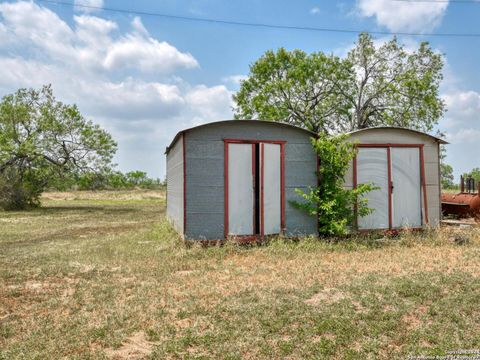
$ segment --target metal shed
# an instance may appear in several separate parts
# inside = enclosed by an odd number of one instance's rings
[[[448,144],[444,140],[418,131],[392,127],[379,127],[360,130],[350,133],[349,141],[355,142],[358,148],[358,152],[345,178],[345,187],[352,188],[358,184],[371,182],[379,188],[367,194],[370,208],[374,209],[373,214],[357,219],[358,230],[413,228],[422,228],[426,226],[437,226],[441,218],[440,148],[440,144]]]
[[[317,219],[291,205],[289,200],[301,200],[295,192],[296,188],[305,190],[317,184],[316,172],[318,163],[317,157],[311,145],[310,138],[317,134],[294,126],[277,122],[253,120],[229,120],[206,124],[180,131],[166,149],[167,163],[167,217],[179,233],[187,240],[220,240],[233,236],[247,239],[282,233],[288,236],[311,235],[318,235]]]

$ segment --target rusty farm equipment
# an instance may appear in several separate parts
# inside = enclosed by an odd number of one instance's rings
[[[441,198],[443,216],[451,215],[458,218],[468,218],[473,217],[478,223],[480,220],[480,183],[475,184],[475,180],[471,177],[464,178],[462,175],[460,183],[460,193],[455,194],[447,193],[442,193]]]

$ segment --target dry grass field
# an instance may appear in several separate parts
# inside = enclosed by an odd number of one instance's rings
[[[420,234],[405,234],[397,238],[353,239],[336,243],[307,239],[297,242],[278,239],[264,246],[242,247],[228,244],[222,247],[185,247],[164,221],[165,203],[164,193],[151,191],[101,192],[52,193],[44,195],[43,208],[26,212],[0,212],[0,359],[77,359],[186,358],[259,359],[264,358],[403,359],[410,355],[442,355],[455,349],[480,349],[480,231],[475,229],[459,231],[455,229],[433,230]],[[453,239],[466,240],[466,244],[458,245]]]

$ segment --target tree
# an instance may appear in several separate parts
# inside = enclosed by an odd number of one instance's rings
[[[474,179],[476,184],[478,184],[480,181],[480,168],[476,167],[478,168],[473,168],[470,172],[466,173],[463,175],[464,179],[468,177],[470,177]]]
[[[343,135],[332,137],[320,134],[318,139],[312,138],[312,144],[321,162],[318,175],[320,180],[318,186],[311,188],[308,193],[296,188],[296,192],[305,200],[302,202],[292,201],[295,206],[306,211],[311,215],[318,216],[318,223],[319,233],[324,236],[337,236],[346,234],[348,227],[352,225],[356,215],[365,216],[372,212],[368,207],[368,201],[363,195],[376,188],[371,184],[360,184],[354,189],[344,189],[344,177],[356,153],[356,147],[350,142],[346,141],[347,136]]]
[[[248,118],[287,122],[317,132],[332,134],[380,125],[405,127],[425,131],[430,131],[444,112],[445,105],[438,92],[439,84],[442,78],[443,59],[441,55],[434,52],[426,42],[421,43],[417,51],[409,52],[395,38],[377,47],[369,34],[361,33],[354,47],[344,59],[319,52],[308,55],[301,50],[288,51],[282,48],[276,52],[268,51],[250,67],[249,77],[241,83],[240,89],[233,97],[236,104],[235,118]]]
[[[355,46],[348,54],[347,59],[352,65],[356,76],[353,88],[340,89],[350,101],[352,112],[351,129],[359,129],[384,125],[408,128],[429,132],[443,114],[445,105],[443,101],[439,96],[439,84],[443,77],[442,73],[443,63],[442,55],[435,53],[429,46],[427,42],[422,42],[416,51],[408,52],[403,46],[399,44],[396,37],[380,46],[375,46],[373,39],[369,34],[361,33]]]
[[[453,169],[451,165],[441,162],[440,165],[441,181],[441,185],[442,189],[452,189],[456,187],[454,181]]]
[[[138,171],[131,171],[126,173],[126,177],[129,184],[133,186],[139,186],[148,182],[151,181],[148,177],[146,172],[141,171],[137,170]]]
[[[308,55],[304,52],[299,50],[289,51],[281,48],[276,52],[268,51],[250,67],[250,76],[241,83],[240,91],[232,97],[237,104],[235,118],[244,119],[259,119],[285,122],[305,128],[315,132],[331,133],[345,130],[345,120],[349,119],[348,104],[344,96],[338,92],[338,88],[347,88],[353,81],[353,74],[348,63],[335,56],[328,56],[320,52]]]
[[[446,149],[445,145],[440,145],[440,152],[439,156],[440,162],[440,177],[441,185],[442,189],[454,189],[456,186],[454,182],[453,167],[446,163]],[[442,133],[437,131],[437,136],[444,139],[445,135]]]
[[[39,194],[56,178],[86,172],[100,172],[110,168],[112,159],[117,145],[108,133],[82,116],[76,106],[64,104],[55,99],[51,86],[44,86],[40,90],[28,89],[20,89],[16,93],[5,96],[0,103],[0,206],[4,208],[24,208],[30,205],[38,205]]]

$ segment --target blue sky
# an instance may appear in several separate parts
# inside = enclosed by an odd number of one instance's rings
[[[162,178],[165,174],[164,150],[177,131],[186,127],[232,117],[232,95],[238,88],[238,80],[247,75],[249,65],[267,50],[282,47],[289,49],[299,48],[307,52],[322,51],[343,56],[354,43],[357,34],[260,28],[196,22],[78,7],[35,1],[0,1],[0,96],[12,92],[21,87],[37,87],[51,82],[58,99],[78,105],[82,113],[111,132],[120,146],[115,160],[122,171],[138,169]],[[79,4],[103,8],[133,9],[138,11],[255,23],[277,24],[295,26],[392,32],[429,33],[480,33],[480,3],[418,2],[413,3],[391,0],[360,0],[348,1],[306,0],[294,1],[242,0],[222,1],[216,0],[174,1],[75,0]],[[445,54],[446,63],[441,91],[449,110],[438,125],[451,143],[448,147],[448,162],[452,164],[456,175],[480,165],[477,149],[480,137],[480,37],[465,37],[399,36],[400,41],[413,49],[422,40],[430,41],[433,48]],[[386,35],[375,35],[379,43],[391,37]]]

